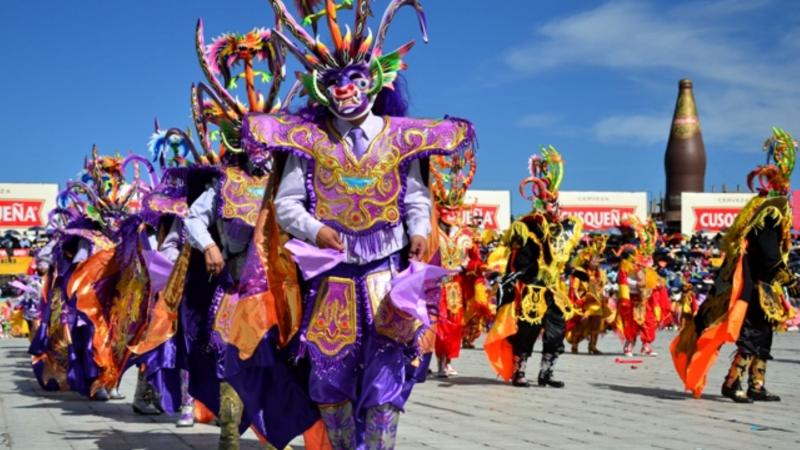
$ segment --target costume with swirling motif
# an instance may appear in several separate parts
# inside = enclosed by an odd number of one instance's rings
[[[438,241],[438,259],[441,266],[454,272],[442,282],[436,330],[435,352],[438,362],[438,376],[444,378],[457,373],[450,363],[460,355],[466,309],[469,300],[466,271],[469,261],[469,251],[472,246],[472,230],[464,225],[462,211],[465,194],[474,177],[476,165],[473,149],[469,149],[464,153],[456,153],[448,156],[438,155],[432,157],[430,162],[434,203],[436,211],[433,235]]]
[[[526,365],[539,334],[544,330],[542,356],[537,383],[542,386],[563,387],[563,382],[553,379],[553,368],[564,347],[565,324],[574,314],[567,287],[561,276],[582,234],[582,222],[576,217],[560,218],[558,210],[558,191],[563,175],[563,160],[554,147],[542,147],[542,156],[533,156],[530,161],[530,176],[521,182],[520,191],[524,198],[533,201],[533,211],[513,223],[506,236],[505,243],[510,249],[508,264],[498,292],[498,310],[495,322],[487,337],[484,348],[493,367],[503,379],[510,380],[514,386],[525,387],[530,385],[525,376]],[[531,185],[532,196],[525,195],[524,187]]]
[[[586,338],[589,342],[588,353],[597,355],[602,353],[596,348],[599,337],[605,330],[607,321],[613,314],[604,291],[607,280],[605,270],[600,266],[606,246],[608,235],[597,235],[592,237],[587,246],[579,251],[571,263],[572,270],[569,276],[569,287],[570,299],[575,310],[575,316],[567,322],[566,338],[572,347],[572,353],[577,353],[579,343]]]
[[[655,250],[658,233],[654,222],[650,220],[643,224],[636,215],[628,215],[623,218],[620,228],[628,242],[615,251],[620,259],[618,270],[618,286],[616,331],[624,342],[623,353],[631,357],[638,337],[642,343],[641,354],[647,356],[657,356],[652,347],[662,315],[669,314],[671,307],[665,281],[654,269],[652,256]]]
[[[94,147],[91,158],[86,161],[81,181],[68,181],[67,187],[59,196],[60,208],[51,213],[55,227],[63,217],[69,222],[57,231],[47,250],[38,255],[40,261],[49,267],[48,282],[44,292],[43,323],[32,342],[30,351],[33,355],[34,370],[40,383],[47,389],[63,389],[67,387],[84,395],[103,400],[115,391],[120,367],[127,358],[124,348],[118,353],[113,353],[107,341],[115,330],[123,330],[127,324],[135,329],[139,320],[138,312],[145,306],[133,299],[130,307],[120,308],[113,292],[104,289],[100,282],[109,275],[109,262],[122,235],[120,225],[131,212],[129,207],[140,198],[147,184],[139,177],[139,165],[145,160],[135,155],[126,158],[101,156]],[[135,176],[128,184],[125,179],[125,168],[131,163],[136,166]],[[111,329],[109,320],[113,315],[113,322],[121,321],[121,326]],[[57,356],[69,356],[66,360]]]
[[[788,268],[788,257],[791,244],[792,213],[788,197],[791,175],[794,167],[798,143],[784,130],[774,127],[772,135],[764,144],[767,155],[767,164],[758,167],[748,175],[748,186],[754,191],[753,182],[759,180],[757,195],[746,204],[723,237],[722,243],[725,259],[708,298],[701,305],[693,321],[687,322],[671,345],[673,363],[687,390],[697,397],[701,395],[706,383],[706,375],[715,361],[722,345],[736,342],[737,351],[722,387],[722,395],[738,403],[750,403],[754,401],[779,401],[779,397],[766,390],[765,383],[767,360],[771,359],[772,336],[774,328],[781,329],[794,315],[794,310],[788,302],[784,293],[785,288],[795,297],[799,292],[797,280]],[[749,371],[748,387],[744,388],[744,379]]]
[[[427,41],[427,26],[419,0],[394,0],[389,4],[374,37],[366,27],[372,1],[364,0],[337,2],[327,0],[319,11],[301,8],[305,23],[315,28],[318,20],[328,23],[332,47],[312,36],[279,0],[270,1],[280,24],[272,33],[305,69],[299,76],[310,103],[297,114],[248,113],[243,124],[243,147],[255,162],[271,156],[276,161],[275,217],[283,235],[292,235],[292,253],[306,279],[302,286],[303,303],[299,355],[310,358],[310,395],[320,408],[333,448],[393,448],[399,416],[415,382],[416,362],[421,350],[418,341],[431,321],[426,310],[438,306],[429,302],[429,284],[419,283],[414,288],[421,291],[402,298],[418,305],[410,310],[400,309],[398,286],[406,276],[432,276],[437,270],[420,262],[431,227],[431,201],[424,175],[429,156],[469,152],[474,148],[474,132],[470,122],[452,118],[434,120],[405,117],[408,106],[398,72],[405,67],[402,59],[414,43],[409,43],[392,52],[384,52],[385,36],[397,11],[404,6],[413,6]],[[355,17],[352,31],[340,28],[337,16],[345,8],[353,8]],[[310,254],[333,260],[321,268],[306,265]]]

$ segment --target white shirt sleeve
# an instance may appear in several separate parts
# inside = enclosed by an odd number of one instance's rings
[[[72,260],[73,263],[79,263],[87,259],[90,255],[90,249],[91,247],[89,242],[85,239],[81,238],[78,243],[77,250]]]
[[[185,220],[188,242],[196,249],[203,251],[215,243],[208,230],[208,229],[214,218],[216,199],[216,193],[213,188],[209,188],[195,200],[190,207],[188,216]]]
[[[305,207],[308,199],[306,189],[306,179],[308,167],[307,161],[294,155],[288,155],[282,178],[275,199],[276,219],[280,227],[291,235],[311,243],[315,243],[317,234],[324,224],[314,217]]]
[[[180,242],[181,219],[175,218],[166,236],[158,249],[159,253],[173,263],[177,260],[180,252],[179,248]]]
[[[409,167],[405,199],[406,221],[407,232],[409,236],[417,235],[427,237],[431,232],[431,209],[432,205],[430,193],[422,178],[419,160],[414,160]]]

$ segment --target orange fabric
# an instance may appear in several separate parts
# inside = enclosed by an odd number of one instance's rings
[[[216,416],[200,401],[195,399],[194,404],[194,408],[193,415],[196,422],[208,424],[213,422]]]
[[[249,359],[255,352],[260,342],[271,328],[278,326],[279,346],[286,345],[299,329],[302,318],[302,297],[297,276],[296,266],[283,246],[282,237],[275,220],[274,205],[270,200],[265,199],[257,219],[252,243],[262,266],[266,272],[269,289],[265,291],[260,291],[236,301],[227,296],[223,299],[215,323],[215,327],[225,341],[237,348],[241,359]]]
[[[279,346],[286,346],[299,329],[302,321],[302,303],[303,299],[298,278],[296,265],[283,244],[290,238],[286,234],[281,232],[276,221],[273,201],[267,201],[262,208],[256,227],[255,242],[260,258],[264,261],[272,299],[266,298],[265,309],[270,312],[274,311],[273,319],[279,330]]]
[[[741,295],[743,287],[743,256],[740,256],[733,276],[731,293],[728,305],[728,311],[712,325],[703,330],[702,334],[696,337],[696,341],[692,342],[692,338],[696,336],[693,324],[685,328],[672,342],[670,348],[674,365],[687,390],[696,398],[700,397],[704,389],[708,372],[714,363],[723,344],[736,342],[747,310],[747,302],[741,299]]]
[[[222,301],[215,322],[215,328],[220,334],[224,341],[235,346],[239,351],[239,357],[245,360],[251,357],[254,353],[262,339],[269,329],[276,324],[275,319],[277,315],[274,307],[275,301],[270,291],[259,293],[236,302],[231,302],[232,296],[226,295]]]
[[[91,389],[91,394],[101,387],[115,388],[119,372],[115,364],[111,347],[106,343],[111,332],[110,325],[102,313],[102,308],[94,290],[94,282],[104,276],[114,254],[114,249],[106,249],[95,253],[76,268],[67,285],[67,297],[75,296],[77,309],[84,313],[94,326],[94,331],[92,337],[93,359],[98,366],[99,374]]]
[[[157,299],[150,313],[144,330],[134,346],[130,344],[129,348],[132,353],[141,355],[154,349],[171,338],[177,331],[178,310],[182,300],[191,253],[191,247],[187,242],[182,249],[181,253],[174,266],[166,285],[162,291],[157,294]]]
[[[303,434],[304,444],[304,448],[310,450],[332,450],[333,448],[329,440],[325,426],[321,419],[316,422],[307,430]]]
[[[486,338],[484,345],[484,350],[490,363],[498,375],[506,381],[510,380],[513,374],[514,369],[513,354],[512,347],[507,338],[517,333],[518,329],[515,304],[511,303],[503,306],[499,309],[494,323]]]

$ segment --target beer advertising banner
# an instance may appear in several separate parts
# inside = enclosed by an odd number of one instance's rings
[[[479,219],[484,229],[501,231],[506,229],[510,226],[511,212],[511,196],[510,191],[500,190],[468,190],[463,205],[461,223],[467,225],[473,224],[475,219]]]
[[[56,197],[58,193],[58,184],[34,184],[0,183],[0,232],[11,229],[22,230],[34,227],[42,227],[46,225],[48,212],[56,206]]]
[[[681,233],[685,235],[691,235],[697,232],[702,232],[708,234],[714,234],[724,231],[731,226],[737,214],[753,196],[753,193],[695,193],[683,192],[681,196]]]
[[[583,221],[585,231],[604,231],[619,226],[622,219],[625,215],[632,214],[637,216],[643,221],[647,221],[647,192],[612,192],[590,191],[559,191],[559,203],[562,216],[574,215],[580,217]]]

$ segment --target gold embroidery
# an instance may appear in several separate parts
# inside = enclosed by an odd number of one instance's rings
[[[387,297],[386,301],[381,302],[375,317],[375,326],[378,333],[400,343],[408,343],[412,341],[416,335],[417,330],[422,326],[421,321],[415,319],[406,313],[397,309]]]
[[[230,219],[239,219],[249,225],[254,226],[256,222],[263,198],[268,179],[268,175],[257,177],[248,175],[240,169],[236,167],[228,167],[224,169],[225,175],[225,179],[222,188],[222,192],[225,199],[222,211],[223,217]]]
[[[785,300],[782,287],[777,284],[770,284],[759,282],[758,289],[759,300],[761,307],[768,319],[776,322],[782,324],[792,319],[795,314],[794,308],[786,307],[787,302]]]
[[[444,283],[443,287],[445,294],[445,300],[448,311],[454,315],[458,314],[462,308],[462,292],[460,284],[458,281],[452,281]]]
[[[472,245],[471,238],[462,232],[459,231],[454,238],[442,232],[438,233],[439,237],[440,248],[441,266],[447,269],[458,270],[467,262],[467,250]]]
[[[531,324],[540,324],[547,310],[547,306],[545,298],[547,289],[541,286],[531,285],[524,285],[520,303],[520,319]]]
[[[179,217],[186,217],[188,214],[188,206],[186,200],[178,200],[169,202],[167,206],[166,206],[158,201],[160,195],[156,194],[148,200],[148,207],[152,210],[164,214],[172,214]]]
[[[373,317],[375,317],[380,305],[391,289],[392,271],[387,269],[382,271],[374,272],[367,275],[365,280],[372,310]]]
[[[302,152],[313,158],[315,167],[313,187],[317,202],[315,213],[318,219],[337,222],[354,231],[365,231],[380,223],[397,223],[400,219],[399,197],[402,190],[399,168],[401,162],[416,155],[434,150],[453,151],[466,140],[469,127],[464,123],[457,123],[449,133],[432,133],[429,129],[437,127],[443,120],[430,120],[422,127],[392,127],[392,117],[384,117],[384,126],[381,132],[372,142],[367,151],[360,159],[356,159],[344,141],[345,161],[341,161],[333,156],[337,143],[344,140],[333,130],[322,130],[315,124],[295,122],[286,116],[275,116],[271,118],[274,122],[270,136],[265,136],[257,121],[250,122],[250,132],[255,139],[271,146],[287,148]],[[400,145],[414,148],[403,155]],[[382,149],[381,155],[375,155],[373,149]],[[312,148],[308,148],[308,142],[313,142]]]
[[[307,340],[312,343],[324,354],[330,356],[335,356],[346,347],[355,343],[356,338],[357,320],[355,289],[354,280],[336,277],[328,277],[321,282],[307,332]]]

